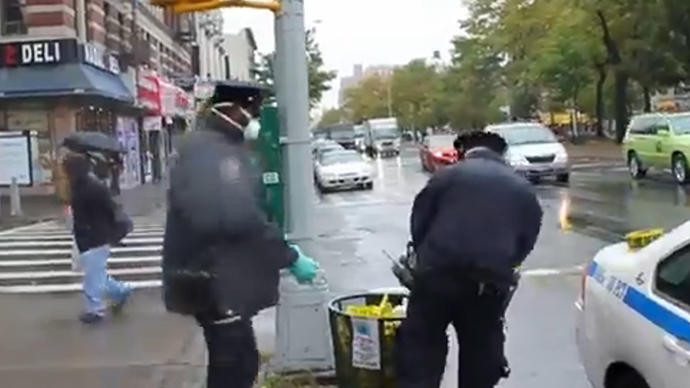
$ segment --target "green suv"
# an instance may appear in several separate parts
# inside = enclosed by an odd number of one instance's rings
[[[688,161],[690,154],[690,113],[653,113],[635,116],[631,121],[623,142],[625,155],[630,173],[634,179],[643,178],[649,167],[661,170],[670,169],[676,181],[680,184],[690,183],[690,172]]]

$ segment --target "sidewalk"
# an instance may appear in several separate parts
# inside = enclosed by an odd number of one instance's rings
[[[98,387],[114,387],[191,388],[203,371],[204,349],[199,330],[192,320],[166,313],[163,307],[159,290],[136,291],[131,302],[120,315],[100,325],[84,326],[77,319],[81,302],[79,294],[39,296],[0,295],[0,309],[5,312],[0,318],[0,379],[4,386],[16,388],[50,387],[55,388]]]
[[[63,214],[63,207],[59,200],[53,195],[28,195],[21,198],[22,209],[24,214],[20,217],[10,217],[10,196],[2,194],[0,198],[0,230],[16,227],[28,224],[62,218]],[[165,206],[167,185],[165,181],[157,184],[147,183],[128,190],[123,190],[116,200],[123,205],[130,215],[134,216],[145,215]]]
[[[563,143],[568,153],[570,160],[576,163],[591,162],[617,162],[624,163],[623,153],[620,145],[608,140],[589,140],[583,144],[573,144],[569,142],[565,142]]]

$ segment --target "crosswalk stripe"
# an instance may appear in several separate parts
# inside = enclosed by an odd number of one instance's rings
[[[70,257],[65,259],[61,258],[62,259],[47,259],[25,260],[0,260],[0,270],[4,268],[18,268],[30,266],[34,267],[67,265],[71,265],[72,261]],[[108,263],[112,265],[117,264],[155,263],[161,263],[162,257],[160,256],[143,256],[139,257],[113,257],[109,258]]]
[[[72,233],[64,228],[60,229],[55,229],[39,230],[41,231],[34,230],[17,233],[17,235],[30,236],[56,235],[70,234]],[[160,227],[151,227],[147,228],[135,227],[133,233],[164,233],[164,228]],[[0,238],[6,239],[11,237],[15,234],[3,234]]]
[[[31,280],[40,279],[46,279],[62,277],[68,277],[81,276],[81,273],[74,271],[42,271],[38,272],[8,272],[4,273],[0,272],[0,280],[33,279]],[[109,269],[108,273],[113,276],[132,275],[159,274],[163,271],[159,265],[155,267],[123,268],[124,269]]]
[[[0,286],[0,293],[27,294],[65,293],[70,292],[80,292],[83,286],[79,283],[67,283],[65,284],[48,284],[26,285]],[[133,289],[140,289],[157,288],[162,286],[162,280],[142,280],[140,281],[130,281],[126,283]]]
[[[42,250],[20,249],[15,250],[0,250],[0,256],[11,256],[34,255],[71,255],[72,249],[46,249]],[[162,247],[158,246],[141,246],[139,247],[114,247],[110,249],[111,254],[138,252],[152,252],[161,251]]]
[[[0,249],[8,248],[29,247],[51,247],[62,246],[71,247],[73,243],[73,239],[72,236],[66,236],[56,240],[50,241],[44,240],[40,241],[36,241],[29,239],[22,239],[22,241],[6,241],[0,240]],[[160,244],[164,241],[162,237],[151,237],[147,238],[127,238],[121,241],[124,245],[137,244]]]

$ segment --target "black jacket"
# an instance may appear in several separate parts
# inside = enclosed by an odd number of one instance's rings
[[[70,188],[70,202],[72,210],[73,224],[73,231],[79,251],[82,252],[109,244],[115,228],[115,214],[117,205],[111,196],[109,189],[91,173],[91,164],[84,156],[74,155],[66,158],[63,164],[69,180]]]
[[[543,213],[533,188],[529,182],[516,174],[497,154],[487,149],[476,149],[466,155],[466,159],[453,166],[439,170],[415,198],[411,218],[412,242],[417,253],[419,271],[444,270],[474,271],[486,275],[487,279],[503,283],[514,283],[513,269],[522,263],[533,249],[540,231]]]
[[[206,117],[198,130],[187,135],[178,148],[178,158],[171,172],[167,219],[163,249],[163,267],[164,301],[169,311],[187,315],[217,315],[229,311],[249,317],[263,309],[275,305],[278,299],[279,271],[293,263],[298,254],[286,244],[282,230],[268,221],[261,207],[260,188],[260,172],[253,166],[239,132],[224,131],[225,123],[216,117]]]

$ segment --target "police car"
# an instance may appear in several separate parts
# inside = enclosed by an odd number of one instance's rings
[[[586,268],[583,278],[582,293],[577,305],[579,310],[576,335],[580,358],[593,388],[690,388],[690,221],[669,232],[650,237],[650,233],[637,233],[637,236],[629,235],[628,241],[603,248]],[[639,244],[639,237],[646,234],[651,242]]]

